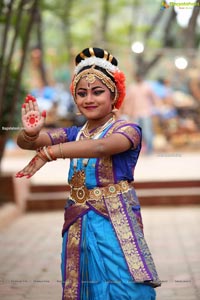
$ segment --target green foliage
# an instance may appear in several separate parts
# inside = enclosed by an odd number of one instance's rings
[[[17,74],[16,72],[12,72],[10,75],[10,78],[9,83],[6,88],[6,93],[5,98],[3,104],[3,111],[2,118],[0,121],[0,128],[5,127],[7,127],[10,121],[11,113],[11,112],[13,108],[13,99],[16,91],[15,90],[16,82],[17,78]],[[27,92],[23,86],[21,85],[19,92],[19,97],[14,113],[14,118],[12,123],[12,127],[16,127],[20,125],[21,115],[21,105]],[[1,131],[2,134],[6,132],[5,131]]]

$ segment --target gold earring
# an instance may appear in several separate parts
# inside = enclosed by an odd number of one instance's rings
[[[116,113],[118,110],[115,106],[114,104],[112,111],[114,113]]]
[[[77,116],[82,115],[82,113],[78,111],[76,113]]]

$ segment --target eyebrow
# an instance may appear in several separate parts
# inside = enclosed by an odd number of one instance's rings
[[[95,86],[90,89],[93,90],[97,88],[105,89],[101,86]],[[77,90],[77,91],[80,90],[87,90],[87,88],[81,87],[80,86]]]

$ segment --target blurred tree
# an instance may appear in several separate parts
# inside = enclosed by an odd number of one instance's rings
[[[200,11],[200,7],[197,5],[193,7],[192,14],[186,28],[182,28],[177,24],[177,20],[176,18],[177,14],[173,6],[166,10],[160,10],[160,8],[154,17],[144,33],[143,39],[144,41],[144,48],[148,49],[148,46],[155,31],[159,29],[160,32],[162,32],[160,40],[160,45],[158,49],[155,53],[151,59],[147,59],[148,55],[148,51],[145,51],[137,55],[136,56],[137,72],[143,73],[147,74],[153,66],[155,66],[164,54],[163,49],[168,48],[175,48],[177,47],[185,49],[198,49],[199,43],[198,35],[197,31],[198,23],[197,24],[198,16]],[[196,4],[197,2],[200,6],[200,0],[196,0]],[[177,39],[177,35],[184,37]],[[164,19],[164,14],[168,17]],[[162,19],[162,24],[159,23]]]
[[[44,2],[43,11],[45,11],[49,12],[53,15],[53,19],[57,19],[56,18],[60,21],[61,25],[59,29],[62,37],[62,41],[64,41],[64,51],[68,53],[68,61],[70,61],[70,55],[72,54],[73,50],[73,44],[71,32],[71,27],[73,12],[72,14],[73,5],[77,4],[78,1],[68,0],[67,0],[47,1],[49,0],[45,1]],[[80,11],[81,11],[81,7],[79,6]],[[56,30],[57,32],[57,27]]]
[[[190,19],[188,23],[188,25],[184,32],[184,45],[187,49],[194,48],[198,48],[199,39],[199,35],[197,38],[198,32],[197,34],[198,18],[200,12],[200,0],[196,0],[196,3],[199,4],[199,6],[195,6],[193,10],[193,12]]]
[[[176,13],[173,6],[161,11],[161,1],[152,2],[145,0],[113,0],[109,1],[103,0],[98,0],[88,3],[88,0],[50,0],[52,1],[43,0],[45,4],[43,9],[44,14],[45,46],[57,49],[59,54],[54,58],[58,64],[62,65],[71,62],[71,59],[78,50],[89,45],[104,47],[121,57],[122,53],[121,49],[127,53],[133,40],[142,40],[145,44],[147,51],[137,57],[139,66],[147,72],[159,61],[164,53],[158,49],[182,47],[191,40],[197,40],[197,18],[199,7],[195,7],[193,11],[193,16],[188,27],[193,34],[184,33],[184,29],[177,23]],[[155,53],[150,58],[149,50]],[[54,26],[50,26],[53,21]]]
[[[41,7],[36,9],[35,21],[36,31],[36,41],[37,45],[34,48],[39,50],[40,52],[39,68],[39,72],[41,76],[41,79],[44,85],[48,86],[48,82],[45,69],[44,58],[44,50],[43,31],[43,19],[42,8],[42,4]],[[40,3],[42,3],[41,1]]]
[[[0,66],[0,122],[1,126],[0,139],[0,163],[2,158],[7,139],[12,133],[12,127],[16,126],[16,119],[17,106],[19,109],[19,104],[22,99],[21,97],[24,93],[21,80],[30,38],[39,2],[38,0],[11,0],[3,1],[1,0],[0,9],[0,21],[1,39]],[[14,52],[19,44],[20,41],[20,53],[18,66],[14,69],[12,64]]]
[[[104,0],[98,0],[88,3],[88,0],[59,0],[55,1],[44,1],[44,29],[48,34],[49,39],[47,41],[47,36],[45,33],[47,43],[49,47],[55,46],[55,48],[59,48],[59,54],[56,60],[60,60],[63,57],[61,64],[68,62],[69,64],[77,51],[77,50],[91,45],[99,47],[104,47],[110,50],[115,50],[117,45],[126,46],[130,43],[129,34],[131,18],[130,17],[129,8],[133,1],[131,0],[114,0],[110,1]],[[54,22],[54,27],[50,27],[51,22]],[[123,18],[123,22],[119,21]],[[58,30],[60,34],[58,35]]]

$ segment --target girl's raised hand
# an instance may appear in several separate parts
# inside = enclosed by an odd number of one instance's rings
[[[44,126],[46,115],[46,111],[43,111],[41,114],[36,100],[32,95],[27,95],[25,99],[25,101],[22,105],[22,121],[25,132],[26,131],[28,135],[33,136],[38,134],[43,126]]]

